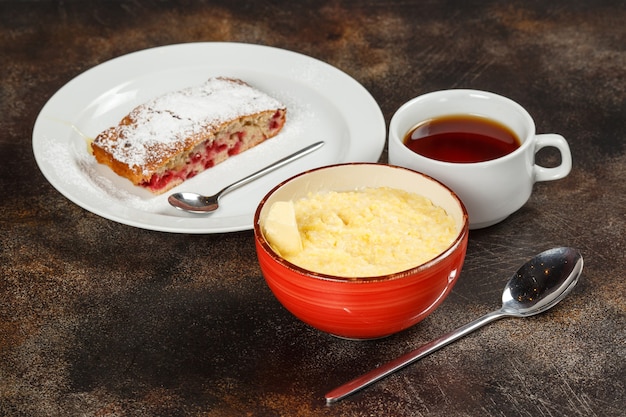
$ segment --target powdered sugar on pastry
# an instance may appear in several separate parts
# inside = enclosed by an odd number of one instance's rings
[[[161,193],[204,170],[277,134],[285,123],[286,107],[275,99],[239,80],[218,77],[210,79],[201,85],[165,94],[135,108],[119,124],[104,131],[93,141],[92,148],[97,161],[108,165],[118,174],[127,178],[137,185],[145,187],[156,193]]]

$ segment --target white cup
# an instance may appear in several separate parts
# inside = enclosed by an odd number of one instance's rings
[[[526,110],[514,101],[499,95],[483,91],[460,89],[454,89],[429,93],[412,99],[399,108],[391,119],[389,130],[389,163],[417,170],[439,180],[455,191],[465,205],[469,215],[470,229],[484,228],[500,222],[519,209],[528,201],[535,182],[561,179],[569,174],[572,164],[570,149],[565,139],[558,134],[536,134],[534,121]],[[485,117],[496,121],[512,130],[520,140],[520,147],[502,157],[482,162],[470,163],[445,162],[420,155],[409,149],[404,143],[405,136],[419,123],[426,120],[451,115],[473,115]],[[544,147],[553,147],[559,150],[562,162],[556,167],[546,168],[535,163],[535,154]]]

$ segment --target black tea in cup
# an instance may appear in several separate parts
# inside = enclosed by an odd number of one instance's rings
[[[429,158],[441,161],[456,163],[474,163],[497,159],[514,151],[520,147],[521,141],[510,128],[494,120],[487,118],[468,114],[466,115],[450,115],[428,119],[418,124],[407,133],[404,139],[405,145],[414,152]]]

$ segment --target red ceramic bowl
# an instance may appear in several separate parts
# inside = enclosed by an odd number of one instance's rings
[[[368,339],[384,337],[411,327],[433,312],[449,293],[458,279],[465,258],[468,236],[468,215],[461,201],[449,188],[432,178],[412,170],[388,165],[369,163],[353,163],[322,167],[295,176],[278,185],[265,196],[255,212],[254,231],[257,255],[264,278],[274,294],[284,307],[301,320],[315,328],[339,337],[354,339]],[[455,220],[458,233],[452,244],[434,259],[410,269],[387,275],[354,279],[317,273],[303,269],[285,260],[273,250],[263,235],[263,223],[272,202],[294,200],[304,197],[310,192],[355,190],[363,187],[390,187],[420,194],[430,199],[435,204],[445,209]]]

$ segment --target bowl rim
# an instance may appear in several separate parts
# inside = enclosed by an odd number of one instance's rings
[[[376,283],[406,278],[428,269],[446,259],[463,241],[469,235],[469,216],[465,206],[457,194],[440,181],[424,173],[408,168],[386,163],[372,162],[348,162],[322,166],[304,171],[281,182],[271,189],[262,199],[257,206],[254,216],[253,225],[255,240],[259,247],[280,265],[297,274],[318,280],[359,284]],[[462,216],[462,224],[460,230],[455,238],[448,247],[433,258],[423,263],[405,270],[383,275],[360,277],[346,277],[326,274],[308,270],[292,263],[277,254],[264,236],[259,223],[261,210],[271,195],[286,184],[300,177],[312,172],[344,166],[355,166],[362,165],[380,166],[408,171],[421,176],[436,183],[449,192],[461,208]]]

